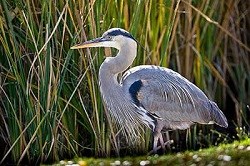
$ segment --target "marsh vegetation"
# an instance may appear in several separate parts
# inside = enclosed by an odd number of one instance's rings
[[[138,47],[138,55],[132,66],[144,64],[154,64],[170,68],[180,73],[204,91],[211,99],[215,101],[228,118],[229,124],[228,130],[214,126],[195,125],[189,131],[174,131],[169,134],[174,141],[171,151],[176,152],[188,149],[191,150],[208,147],[222,142],[226,143],[249,135],[250,69],[250,38],[249,34],[250,20],[250,5],[248,1],[240,0],[201,1],[193,0],[161,0],[157,1],[143,0],[138,1],[122,0],[118,1],[108,0],[83,0],[79,1],[69,0],[32,0],[28,1],[20,0],[0,0],[0,129],[1,163],[34,163],[58,161],[64,158],[72,158],[76,156],[99,156],[104,157],[117,155],[146,154],[151,150],[151,133],[148,129],[142,133],[140,144],[133,146],[126,145],[120,142],[119,146],[114,146],[114,140],[109,136],[119,130],[108,124],[98,87],[98,69],[104,58],[104,49],[80,50],[76,51],[70,50],[71,45],[100,36],[103,32],[112,27],[120,27],[129,31],[145,48]]]

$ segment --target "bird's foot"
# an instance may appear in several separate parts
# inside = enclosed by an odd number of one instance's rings
[[[169,145],[173,143],[173,140],[169,140],[165,142],[162,142],[164,143],[159,146],[154,147],[153,150],[151,150],[148,154],[148,155],[157,154],[157,151],[161,149],[162,149],[164,153],[166,150],[167,149],[165,148],[168,144]]]

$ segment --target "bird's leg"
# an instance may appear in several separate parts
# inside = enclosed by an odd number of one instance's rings
[[[165,147],[169,141],[168,142],[164,142],[164,140],[161,132],[155,132],[154,134],[153,147],[153,151],[149,152],[149,154],[156,153],[157,153],[158,150],[162,148],[162,149],[164,153],[166,149]],[[160,142],[160,146],[158,146],[158,141]]]
[[[156,154],[158,150],[162,148],[165,152],[166,148],[166,146],[169,147],[170,150],[170,144],[174,142],[171,140],[170,141],[168,136],[168,140],[165,142],[164,143],[163,137],[161,133],[162,132],[157,132],[155,131],[153,135],[153,140],[154,138],[153,143],[153,150],[151,150],[148,154],[148,155],[155,154]],[[156,146],[158,145],[158,141],[160,141],[161,146]]]
[[[166,148],[165,147],[165,143],[163,138],[162,133],[159,133],[159,139],[162,150],[165,152]]]
[[[169,131],[167,131],[166,134],[166,142],[164,143],[166,147],[167,145],[167,149],[170,150],[171,149],[170,145],[172,140],[170,140]]]
[[[157,124],[155,130],[154,128],[153,141],[153,152],[156,153],[159,148],[157,147],[158,143],[158,139],[160,142],[161,146],[164,151],[165,149],[165,147],[163,137],[161,131],[163,127],[162,123],[160,122],[162,121],[157,121]]]
[[[157,148],[158,142],[158,141],[160,138],[161,137],[162,139],[162,136],[160,132],[155,131],[153,137],[154,137],[153,140],[153,152],[156,153],[157,153],[158,147]]]

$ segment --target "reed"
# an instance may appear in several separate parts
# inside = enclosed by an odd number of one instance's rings
[[[202,89],[210,98],[215,100],[229,119],[230,128],[249,126],[250,72],[250,51],[248,30],[250,22],[249,14],[250,6],[247,2],[240,0],[202,1],[180,0],[161,0],[156,2],[148,0],[136,1],[123,0],[119,1],[90,0],[74,1],[69,0],[43,1],[33,0],[28,1],[18,0],[13,1],[1,0],[0,5],[0,103],[1,121],[0,140],[3,145],[4,153],[0,162],[10,159],[15,163],[28,162],[41,162],[58,160],[62,158],[86,155],[95,156],[109,156],[120,152],[124,154],[147,153],[151,147],[151,137],[149,129],[144,133],[140,144],[133,147],[122,144],[122,139],[119,144],[114,139],[118,131],[108,122],[98,88],[98,69],[103,60],[104,49],[81,50],[75,51],[68,49],[74,44],[100,36],[103,32],[112,27],[120,27],[128,30],[146,49],[138,47],[138,55],[132,66],[144,64],[153,64],[165,66],[179,72]],[[200,147],[202,140],[208,145],[213,144],[213,135],[210,131],[211,127],[196,126],[187,133],[187,147],[192,148]],[[177,133],[171,134],[176,140],[180,139],[181,135]],[[207,135],[203,135],[201,131],[206,131]]]

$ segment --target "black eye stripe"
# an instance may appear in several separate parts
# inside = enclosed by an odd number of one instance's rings
[[[111,36],[116,36],[120,35],[125,36],[132,39],[136,41],[132,35],[127,32],[119,30],[118,28],[117,30],[113,30],[113,31],[107,33],[106,35]]]

